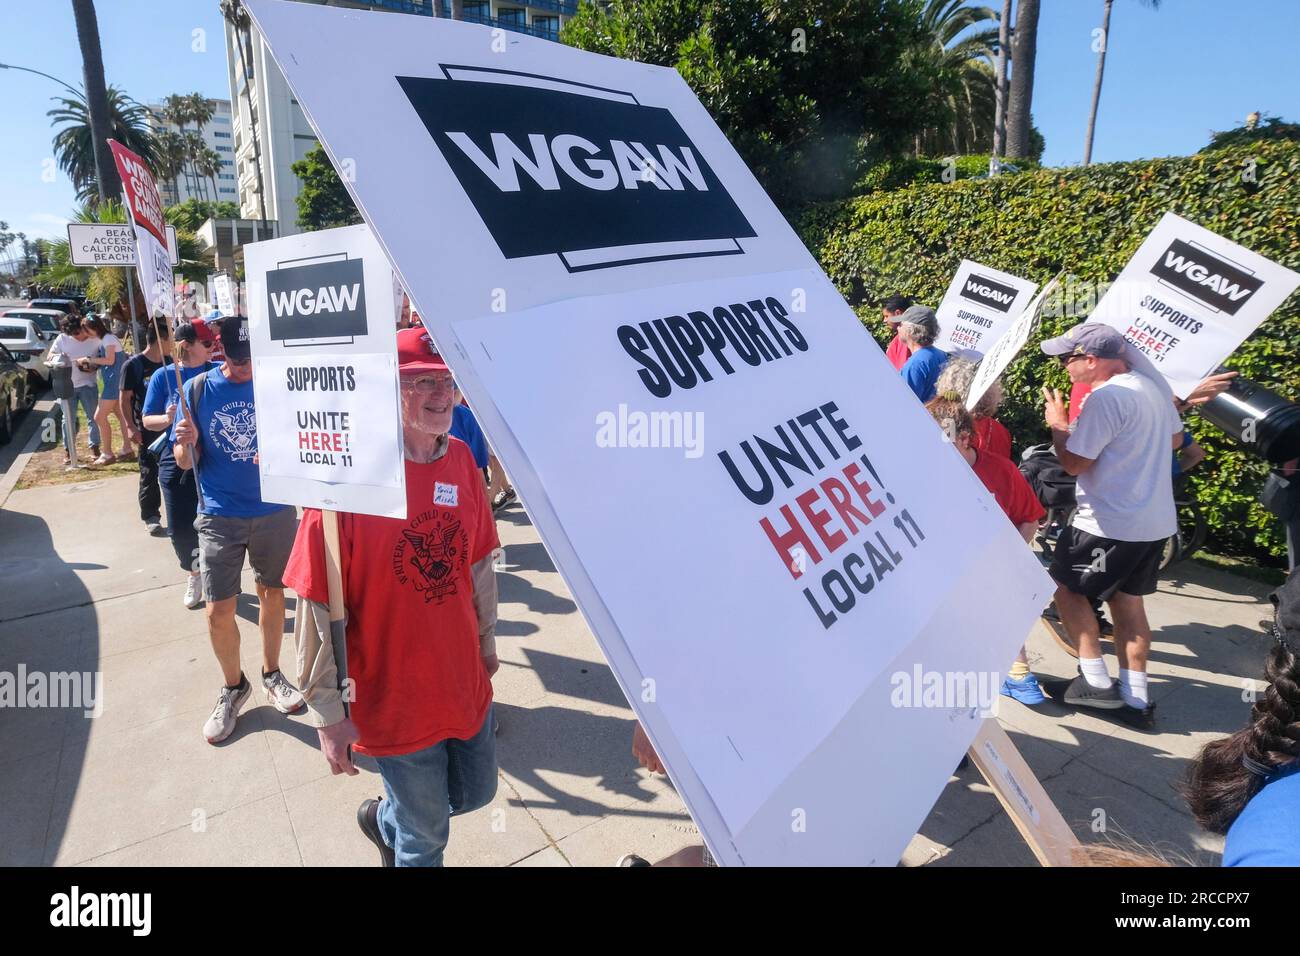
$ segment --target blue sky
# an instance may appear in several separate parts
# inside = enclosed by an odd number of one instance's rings
[[[1211,131],[1239,126],[1252,109],[1300,122],[1300,83],[1294,73],[1296,36],[1300,36],[1300,0],[1165,0],[1157,12],[1136,0],[1116,0],[1093,161],[1110,161],[1192,153],[1205,144]],[[141,102],[155,101],[170,93],[201,92],[211,97],[228,98],[218,0],[101,0],[97,3],[107,78]],[[51,183],[42,178],[53,138],[45,112],[61,88],[42,77],[0,69],[0,126],[5,138],[0,154],[0,219],[31,236],[58,236],[75,204],[71,185],[60,172]],[[1090,32],[1100,23],[1102,0],[1043,0],[1034,99],[1034,120],[1047,139],[1046,163],[1060,165],[1079,163],[1096,61]],[[5,26],[0,35],[0,62],[36,68],[78,87],[81,81],[81,59],[68,0],[0,0]],[[196,51],[195,30],[205,31],[206,52]]]

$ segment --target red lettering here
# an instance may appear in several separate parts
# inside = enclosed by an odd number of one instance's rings
[[[813,488],[798,496],[796,502],[812,524],[813,528],[829,553],[833,552],[847,541],[847,536],[840,530],[828,535],[825,529],[831,520],[831,515],[828,511],[815,509],[812,504],[819,498],[819,492],[817,488]]]
[[[830,477],[820,482],[820,487],[851,534],[856,536],[858,529],[855,519],[863,525],[869,524],[872,520],[870,516],[858,510],[852,503],[848,491],[840,480],[834,477]]]
[[[885,505],[869,497],[873,487],[867,482],[858,480],[857,475],[862,471],[857,463],[851,463],[842,470],[845,476],[872,517],[877,517],[885,511]]]
[[[767,517],[761,519],[760,524],[784,565],[790,571],[792,578],[798,579],[801,575],[794,556],[790,553],[795,546],[801,546],[808,559],[815,563],[820,562],[821,556],[798,521],[789,505],[781,505],[780,512],[790,527],[785,533],[778,534]]]

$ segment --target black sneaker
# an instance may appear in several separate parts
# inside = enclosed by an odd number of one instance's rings
[[[357,812],[357,821],[360,828],[365,835],[379,850],[383,867],[395,867],[395,851],[387,845],[382,836],[377,817],[381,799],[368,799],[361,803]]]
[[[651,863],[642,857],[633,853],[628,853],[619,858],[616,864],[617,867],[652,867]]]
[[[1116,710],[1127,706],[1124,702],[1114,680],[1108,688],[1095,688],[1089,682],[1081,672],[1070,684],[1064,695],[1064,702],[1069,705],[1108,710]]]
[[[1154,714],[1156,704],[1150,703],[1143,709],[1136,708],[1126,704],[1123,708],[1115,712],[1112,716],[1120,722],[1135,729],[1142,730],[1155,730]]]

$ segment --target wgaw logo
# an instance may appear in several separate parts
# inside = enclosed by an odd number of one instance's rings
[[[1004,313],[1009,311],[1017,296],[1017,290],[987,277],[972,272],[964,283],[961,294],[964,298]]]
[[[328,259],[304,264],[300,262],[293,264],[279,263],[280,267],[267,273],[266,281],[270,336],[273,341],[282,341],[287,346],[313,344],[350,344],[355,336],[367,334],[363,259]]]
[[[1212,309],[1234,315],[1263,284],[1263,280],[1255,276],[1252,272],[1197,245],[1181,240],[1174,240],[1152,268],[1150,272],[1163,282],[1203,303]]]
[[[555,254],[571,272],[668,259],[743,254],[739,240],[757,235],[700,151],[668,109],[641,105],[632,94],[554,78],[473,67],[444,65],[444,78],[397,77],[401,86],[503,255],[508,259]]]

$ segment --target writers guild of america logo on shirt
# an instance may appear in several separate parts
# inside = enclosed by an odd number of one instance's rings
[[[209,438],[217,448],[236,462],[251,461],[257,452],[257,436],[256,421],[252,403],[239,401],[229,403],[213,413],[209,428]]]
[[[411,585],[424,596],[426,603],[436,600],[440,603],[447,595],[456,595],[459,573],[467,560],[469,545],[468,535],[457,513],[435,509],[419,515],[402,532],[392,554],[392,567],[399,582],[404,585]]]
[[[458,486],[454,484],[450,484],[439,482],[435,483],[434,504],[449,507],[458,507]]]

